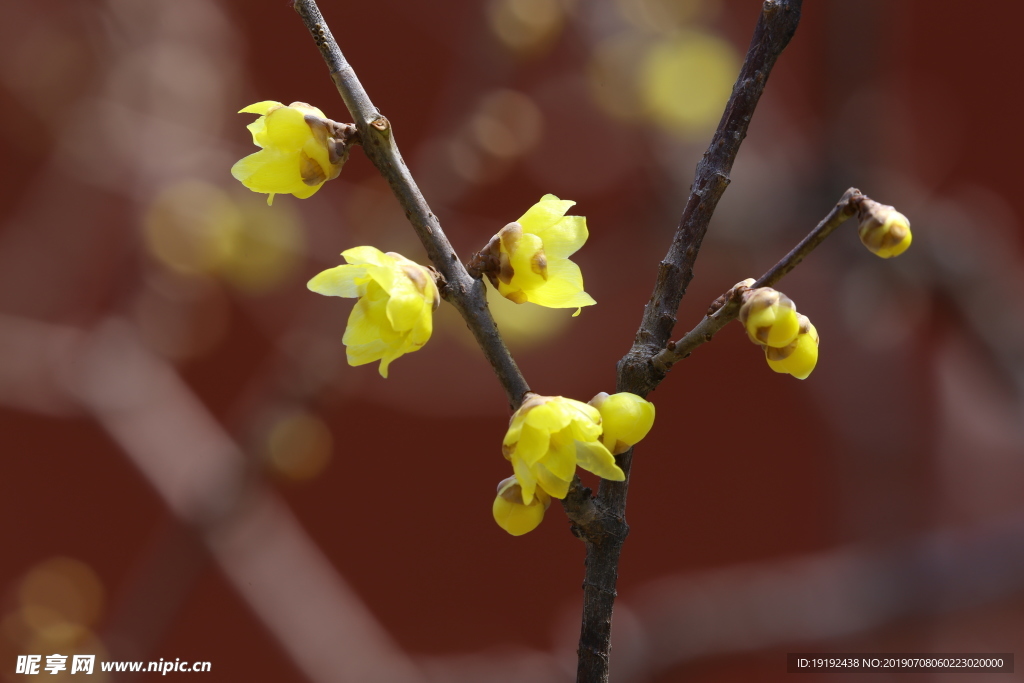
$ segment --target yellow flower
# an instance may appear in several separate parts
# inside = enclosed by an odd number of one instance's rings
[[[795,339],[799,331],[799,323],[794,303],[788,297],[769,287],[762,287],[746,291],[738,316],[752,342],[778,348],[785,347]]]
[[[552,308],[577,308],[574,316],[579,315],[580,307],[596,304],[595,300],[584,291],[581,270],[568,257],[582,247],[588,236],[585,216],[565,216],[566,211],[576,203],[547,193],[518,220],[505,226],[497,235],[492,245],[497,247],[496,257],[500,268],[495,274],[489,274],[492,283],[503,296],[517,303],[529,302]]]
[[[816,366],[818,355],[819,337],[817,331],[806,316],[799,315],[799,333],[795,340],[785,347],[779,348],[764,346],[766,357],[769,367],[776,372],[789,374],[799,379],[806,379]]]
[[[617,466],[611,453],[601,442],[601,415],[598,409],[582,402],[558,396],[550,397],[530,394],[513,416],[503,442],[503,454],[511,463],[520,486],[523,503],[529,505],[539,490],[554,498],[565,498],[577,465],[606,479],[620,481],[625,479],[624,472]]]
[[[652,428],[655,417],[655,408],[653,404],[632,393],[620,392],[609,396],[606,392],[600,392],[588,403],[598,409],[602,418],[602,442],[615,456],[623,453],[644,438]]]
[[[872,203],[859,227],[859,236],[863,244],[873,253],[883,258],[888,258],[900,255],[911,245],[912,237],[909,221],[905,216],[890,206]]]
[[[363,246],[347,250],[341,254],[348,263],[319,273],[307,283],[310,290],[324,295],[359,298],[351,313],[343,338],[349,364],[356,366],[380,360],[379,373],[386,378],[389,364],[400,356],[417,350],[427,342],[432,333],[432,313],[440,303],[439,293],[430,271],[396,253],[383,253],[374,247]]]
[[[244,107],[239,113],[252,113],[262,115],[247,127],[252,133],[253,141],[261,150],[246,157],[235,163],[231,170],[232,175],[244,185],[255,192],[268,193],[268,204],[272,204],[275,193],[292,194],[299,198],[307,198],[316,192],[323,183],[338,176],[347,155],[344,147],[329,135],[333,128],[321,110],[301,102],[295,102],[287,106],[275,101],[264,101]]]
[[[528,504],[524,504],[521,486],[515,476],[511,476],[498,484],[498,493],[492,505],[492,514],[497,524],[511,535],[520,536],[536,528],[542,520],[546,511],[550,504],[550,497],[541,489],[536,490],[533,500]]]

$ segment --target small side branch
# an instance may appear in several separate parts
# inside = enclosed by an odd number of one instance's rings
[[[861,206],[870,200],[855,188],[850,188],[822,221],[784,257],[749,287],[735,286],[717,300],[712,309],[702,321],[676,342],[671,342],[651,360],[660,373],[666,373],[674,363],[688,356],[695,348],[708,341],[719,331],[738,316],[742,290],[773,286],[792,270],[846,220],[858,213]]]
[[[423,245],[440,278],[442,296],[459,311],[498,377],[505,390],[511,409],[518,408],[529,387],[504,343],[487,306],[484,283],[479,279],[471,277],[449,242],[437,218],[431,211],[398,150],[389,121],[379,113],[341,51],[314,0],[295,0],[293,5],[313,37],[330,72],[331,77],[354,120],[365,153],[388,183]]]

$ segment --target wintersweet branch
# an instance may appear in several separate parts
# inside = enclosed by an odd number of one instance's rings
[[[765,0],[750,46],[722,118],[707,152],[698,165],[690,194],[668,253],[660,265],[654,292],[648,303],[632,348],[617,366],[617,389],[646,397],[666,375],[650,361],[666,346],[674,326],[679,305],[693,274],[693,267],[713,213],[729,182],[729,173],[771,69],[795,31],[800,19],[801,0]],[[563,503],[575,532],[587,545],[583,616],[579,646],[578,683],[603,683],[608,682],[611,626],[619,557],[628,529],[625,519],[625,507],[632,453],[632,448],[617,459],[627,478],[622,482],[602,481],[596,501],[577,488]],[[595,506],[597,514],[589,513],[576,505]]]
[[[398,150],[390,123],[374,106],[351,66],[344,57],[314,0],[295,0],[293,6],[314,38],[334,82],[359,131],[359,138],[367,156],[388,183],[423,245],[431,262],[440,276],[438,283],[443,297],[457,309],[466,322],[502,384],[511,408],[518,408],[529,387],[504,343],[487,306],[484,283],[470,276],[446,237],[437,218],[431,211]]]
[[[674,363],[690,355],[695,348],[708,341],[738,315],[741,304],[741,294],[743,290],[773,286],[794,268],[844,222],[855,215],[863,204],[871,201],[855,188],[850,188],[820,223],[784,257],[749,287],[737,286],[732,288],[713,303],[706,317],[676,342],[671,342],[651,360],[660,373],[666,373]]]

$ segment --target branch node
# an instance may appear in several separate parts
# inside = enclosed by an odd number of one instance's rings
[[[481,279],[483,275],[487,275],[493,285],[497,288],[496,278],[500,270],[500,237],[496,234],[489,241],[482,250],[473,254],[467,264],[467,270],[472,278]]]

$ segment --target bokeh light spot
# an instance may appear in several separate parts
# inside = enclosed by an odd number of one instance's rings
[[[286,205],[268,207],[246,196],[237,201],[219,187],[197,180],[186,180],[167,187],[153,201],[145,217],[145,235],[148,248],[155,258],[176,272],[187,274],[207,274],[219,276],[237,289],[253,294],[265,292],[279,285],[294,269],[304,244],[298,218]]]
[[[524,54],[538,53],[553,42],[560,32],[564,23],[564,9],[560,0],[492,0],[488,7],[488,16],[491,28],[500,41],[513,51]]]
[[[285,415],[278,419],[271,429],[267,443],[268,462],[271,468],[277,473],[291,480],[300,481],[312,479],[321,473],[329,463],[332,455],[333,440],[329,427],[318,417],[306,412],[298,412]]]
[[[653,120],[669,131],[689,140],[703,138],[718,122],[739,69],[739,60],[733,47],[726,41],[712,34],[689,31],[678,37],[657,42],[649,51],[644,61],[641,78],[643,99]]]

